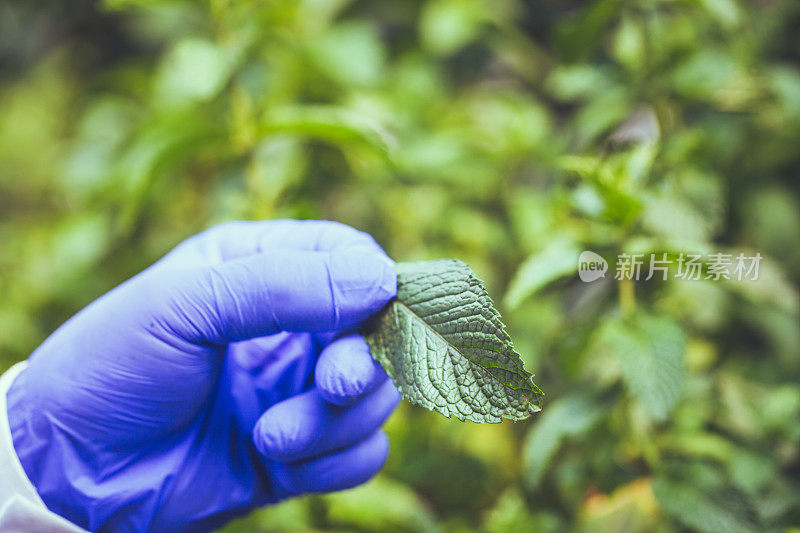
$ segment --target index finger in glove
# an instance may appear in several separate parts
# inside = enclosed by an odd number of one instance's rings
[[[370,235],[338,222],[319,220],[283,220],[247,221],[237,221],[222,223],[185,240],[149,269],[178,268],[211,265],[276,249],[289,249],[311,251],[353,251],[385,253]]]
[[[220,345],[273,334],[279,331],[314,332],[345,330],[359,326],[388,302],[396,293],[396,274],[390,263],[380,254],[344,251],[315,252],[281,249],[226,262],[217,266],[171,270],[143,278],[127,287],[132,302],[137,301],[147,311],[148,328],[157,327],[191,342]]]

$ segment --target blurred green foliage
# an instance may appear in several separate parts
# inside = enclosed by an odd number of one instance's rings
[[[470,263],[498,300],[516,344],[547,396],[542,414],[522,424],[466,425],[404,404],[388,424],[393,450],[383,474],[363,487],[339,494],[294,500],[254,514],[225,531],[678,531],[744,531],[800,526],[800,341],[797,285],[800,280],[800,211],[796,183],[800,170],[800,4],[790,0],[618,0],[517,2],[512,0],[265,1],[213,0],[208,2],[108,0],[104,3],[0,2],[0,368],[25,357],[69,315],[158,258],[180,240],[218,221],[283,217],[336,219],[369,232],[398,260],[457,257]],[[613,259],[618,253],[759,252],[764,256],[759,282],[693,281],[577,281],[575,257],[584,248]]]

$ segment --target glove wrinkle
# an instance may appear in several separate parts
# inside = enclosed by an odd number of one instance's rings
[[[340,292],[337,285],[334,282],[332,271],[333,257],[329,252],[325,263],[331,307],[333,316],[331,320],[332,325],[331,330],[338,330],[341,323],[341,315],[339,305],[344,299],[344,297]]]
[[[240,303],[239,298],[245,296],[232,288],[228,277],[216,265],[207,268],[207,273],[205,277],[210,298],[213,303],[214,311],[207,319],[207,323],[214,324],[207,330],[206,335],[208,342],[225,345],[230,340],[239,340],[254,337],[241,328],[254,321],[247,318],[243,310],[244,306]],[[236,317],[232,320],[227,320],[224,324],[221,317]]]

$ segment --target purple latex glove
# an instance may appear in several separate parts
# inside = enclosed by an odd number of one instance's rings
[[[395,296],[396,280],[392,263],[370,236],[331,221],[284,221],[224,223],[184,242],[156,264],[97,300],[57,329],[31,356],[28,368],[16,379],[7,396],[13,443],[24,469],[49,509],[91,531],[206,531],[254,508],[302,493],[335,491],[365,482],[382,467],[388,451],[387,439],[380,427],[399,402],[399,394],[383,371],[371,358],[362,336],[351,332]]]

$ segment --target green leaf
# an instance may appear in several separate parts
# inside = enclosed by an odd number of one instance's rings
[[[678,480],[665,477],[657,477],[653,484],[654,493],[662,508],[668,513],[690,528],[703,532],[714,533],[722,531],[733,533],[738,532],[744,533],[756,531],[758,519],[754,506],[744,493],[730,486],[721,485],[716,487],[710,486],[706,483],[697,484],[694,480]]]
[[[541,409],[542,391],[532,382],[532,375],[524,370],[520,356],[514,349],[510,338],[482,283],[467,264],[457,260],[447,259],[423,262],[399,263],[397,267],[398,287],[397,297],[365,328],[364,334],[373,356],[383,366],[405,398],[414,403],[437,411],[444,415],[479,422],[500,422],[504,418],[520,420]]]
[[[694,208],[678,195],[666,195],[647,197],[642,219],[643,226],[653,233],[669,238],[678,239],[683,243],[701,243],[707,241],[710,237],[705,213]]]
[[[641,69],[645,61],[645,54],[646,50],[644,29],[639,21],[627,16],[622,18],[621,22],[615,33],[612,49],[614,55],[616,59],[630,70],[635,72]]]
[[[206,102],[217,96],[229,78],[233,65],[231,59],[222,48],[213,42],[196,38],[188,38],[177,43],[165,57],[156,82],[156,90],[161,99],[170,106],[187,104],[194,102]]]
[[[310,47],[310,51],[313,59],[319,68],[329,77],[344,86],[367,87],[373,86],[380,82],[383,76],[385,52],[380,38],[374,26],[363,23],[349,23],[335,26],[313,41]]]
[[[427,48],[439,55],[449,55],[468,43],[476,37],[488,15],[480,2],[452,0],[438,0],[433,2],[426,3],[422,13],[422,18],[420,24],[420,31],[423,42]]]
[[[577,12],[558,25],[555,36],[556,46],[563,55],[565,62],[570,63],[587,56],[605,35],[609,24],[624,4],[618,0],[599,0],[589,4],[587,8]]]
[[[759,261],[757,279],[752,279],[756,274],[743,275],[741,280],[737,278],[732,269],[730,279],[725,281],[726,285],[736,292],[754,302],[766,303],[795,317],[800,313],[800,295],[795,285],[789,280],[780,263],[768,256],[763,256]],[[735,268],[738,255],[743,254],[747,257],[753,257],[760,252],[736,250],[729,250],[734,261],[731,269]]]
[[[386,154],[394,149],[396,141],[392,134],[379,122],[347,108],[325,105],[298,105],[275,108],[269,111],[266,115],[259,131],[260,135],[271,135],[277,133],[285,133],[298,134],[340,145],[345,148],[355,145],[362,145],[382,154]]]
[[[666,318],[639,313],[626,320],[616,320],[605,323],[600,333],[600,342],[618,354],[624,381],[632,394],[642,405],[647,413],[655,419],[664,420],[678,400],[684,383],[686,370],[684,358],[685,346],[685,337],[680,327]]]
[[[574,242],[562,239],[554,239],[543,250],[528,257],[520,267],[511,282],[504,300],[506,305],[513,309],[526,299],[551,282],[565,275],[573,274],[578,268],[578,261],[580,250]]]
[[[120,212],[117,224],[120,231],[132,226],[144,204],[158,172],[164,167],[182,160],[189,154],[196,153],[200,149],[224,138],[224,131],[219,125],[206,120],[202,114],[180,113],[165,115],[141,128],[116,164],[117,179],[120,184],[123,206]]]
[[[578,101],[590,99],[608,89],[612,84],[611,76],[607,71],[600,67],[594,65],[580,64],[570,64],[564,65],[560,64],[554,68],[546,82],[545,86],[549,94],[562,101]]]
[[[564,439],[578,436],[588,431],[598,423],[601,419],[604,409],[597,401],[584,394],[577,394],[561,398],[549,405],[547,410],[541,417],[529,433],[524,446],[526,473],[526,480],[529,486],[534,487],[539,483],[548,465]]]
[[[334,493],[325,497],[328,506],[327,519],[335,524],[354,527],[361,531],[393,531],[434,533],[439,530],[435,517],[426,503],[412,490],[407,485],[379,476],[370,482],[353,489]]]
[[[257,196],[259,201],[253,202],[266,212],[257,212],[266,216],[270,214],[268,210],[272,209],[285,191],[300,181],[307,165],[306,154],[301,143],[296,139],[289,136],[274,135],[262,140],[254,147],[247,173],[249,193]]]
[[[724,226],[724,193],[719,180],[716,176],[693,169],[685,169],[680,176],[670,177],[657,192],[645,195],[642,216],[642,223],[644,228],[658,235],[664,236],[674,243],[685,243],[685,246],[710,240]],[[696,245],[688,249],[698,249]]]
[[[485,519],[480,530],[486,533],[505,533],[511,531],[534,531],[542,533],[560,532],[565,530],[565,523],[554,513],[546,512],[535,512],[530,508],[518,487],[513,485],[501,493],[493,507],[484,514]]]

